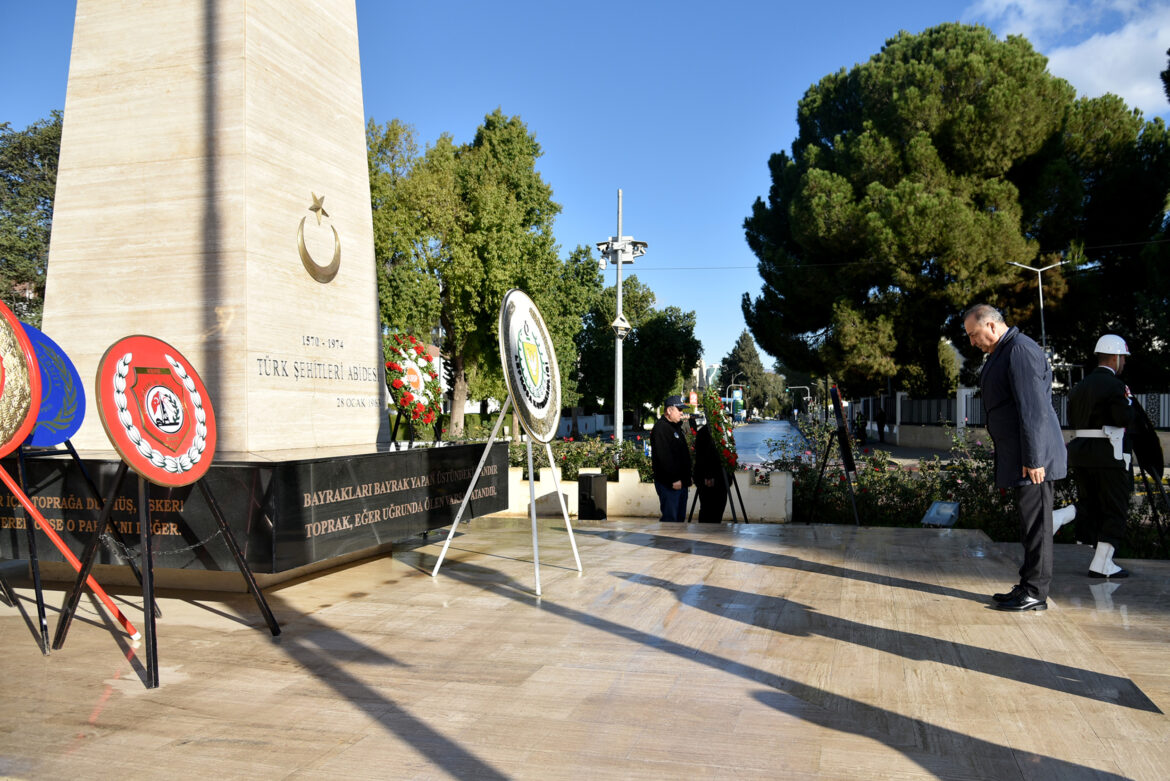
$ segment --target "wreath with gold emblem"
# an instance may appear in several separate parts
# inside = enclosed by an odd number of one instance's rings
[[[393,334],[385,340],[386,360],[386,380],[397,408],[401,414],[409,415],[411,421],[429,425],[434,423],[441,414],[442,393],[432,355],[427,354],[425,345],[413,335]],[[413,392],[409,380],[411,369],[418,370],[423,384],[423,392],[418,396]]]
[[[738,460],[734,438],[733,427],[720,398],[715,390],[709,388],[702,398],[702,406],[707,420],[707,424],[717,451],[721,460],[727,469],[732,470],[737,468]]]

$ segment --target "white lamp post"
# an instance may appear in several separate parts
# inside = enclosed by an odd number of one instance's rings
[[[603,271],[609,261],[616,265],[616,316],[612,326],[615,333],[615,390],[614,412],[615,442],[620,445],[623,439],[622,406],[623,402],[622,367],[622,348],[624,340],[631,330],[631,326],[623,314],[622,265],[634,263],[634,259],[645,254],[648,244],[622,235],[622,191],[618,189],[617,225],[617,235],[596,244],[601,255],[600,267]]]

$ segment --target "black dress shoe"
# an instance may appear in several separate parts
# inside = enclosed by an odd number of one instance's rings
[[[1126,569],[1122,568],[1118,572],[1108,575],[1089,570],[1088,573],[1088,577],[1093,578],[1101,579],[1105,578],[1110,579],[1121,579],[1129,577],[1129,573]]]
[[[999,610],[1010,611],[1047,610],[1047,601],[1030,596],[1026,592],[1022,591],[1018,595],[1008,600],[998,602],[994,607]]]
[[[992,600],[998,603],[1002,603],[1011,600],[1015,598],[1025,591],[1022,585],[1016,584],[1009,592],[1003,593],[997,593],[992,595]]]

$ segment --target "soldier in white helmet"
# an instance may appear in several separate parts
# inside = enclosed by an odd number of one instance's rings
[[[1076,431],[1068,447],[1068,462],[1077,488],[1078,502],[1053,512],[1054,535],[1062,525],[1076,519],[1077,540],[1097,547],[1089,568],[1088,577],[1116,579],[1127,577],[1129,573],[1113,561],[1114,551],[1124,540],[1129,501],[1133,491],[1130,446],[1124,432],[1133,419],[1134,409],[1129,388],[1119,379],[1130,351],[1121,336],[1107,334],[1100,337],[1095,348],[1097,367],[1072,389],[1069,397],[1068,414],[1070,426]]]

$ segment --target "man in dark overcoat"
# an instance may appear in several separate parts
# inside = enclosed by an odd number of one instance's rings
[[[1114,552],[1123,542],[1130,498],[1133,491],[1130,446],[1125,429],[1132,425],[1135,410],[1128,389],[1119,376],[1124,369],[1129,350],[1120,335],[1104,334],[1094,347],[1098,366],[1071,390],[1067,414],[1075,435],[1068,447],[1068,462],[1077,487],[1077,503],[1054,513],[1056,527],[1075,518],[1077,540],[1097,547],[1088,572],[1089,577],[1117,579],[1127,577],[1129,573],[1113,561]]]
[[[692,464],[689,444],[682,430],[682,409],[686,405],[681,396],[673,395],[664,400],[664,411],[653,427],[650,435],[652,468],[656,492],[660,500],[661,522],[682,522],[686,520],[686,508],[688,488],[691,483]]]
[[[1013,489],[1019,513],[1024,554],[1019,583],[1008,592],[992,595],[997,609],[1015,611],[1044,610],[1052,575],[1052,531],[1053,483],[1066,475],[1066,450],[1059,422],[1051,401],[1052,370],[1040,346],[1016,328],[1007,326],[1001,314],[990,305],[978,304],[964,313],[964,327],[971,344],[988,355],[979,378],[988,429],[995,445],[995,479],[997,487]]]
[[[694,463],[693,476],[700,504],[699,521],[704,522],[718,523],[722,522],[728,496],[726,469],[716,445],[711,429],[712,423],[709,421],[697,430],[694,441]]]

